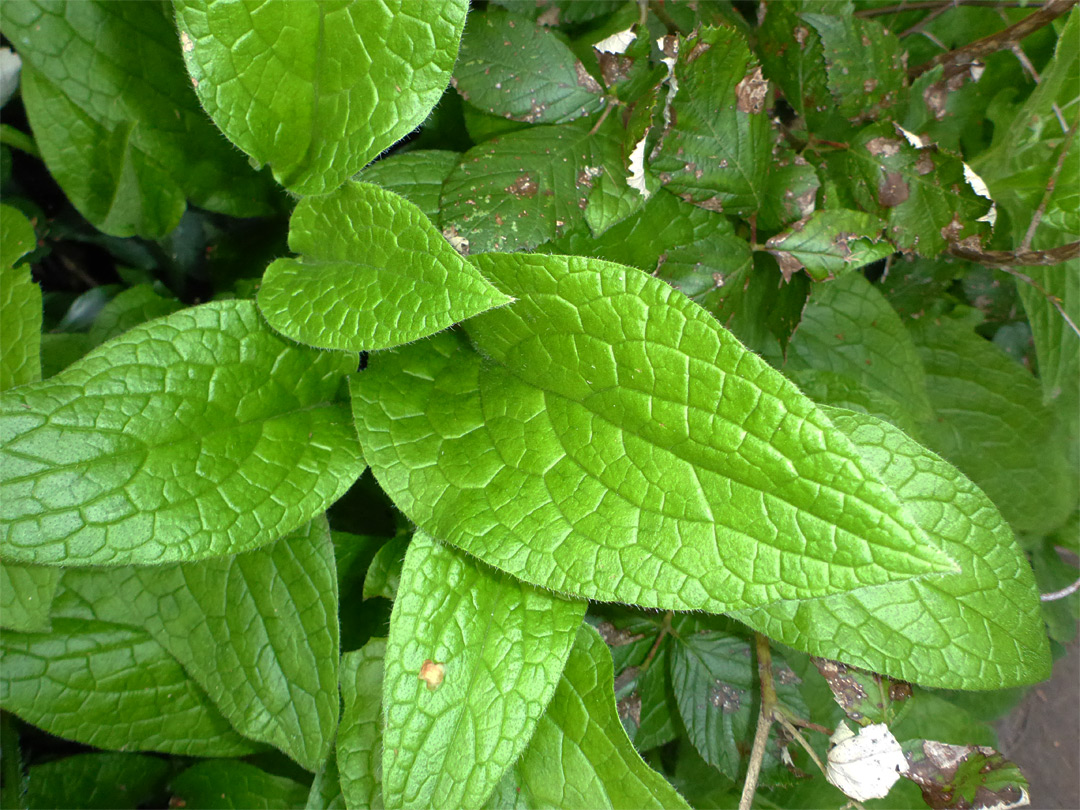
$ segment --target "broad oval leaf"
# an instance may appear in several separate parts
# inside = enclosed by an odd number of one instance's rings
[[[702,609],[719,612],[786,599],[803,599],[954,569],[948,558],[927,545],[925,536],[845,437],[814,404],[683,295],[640,271],[588,258],[490,254],[476,258],[483,272],[518,302],[469,322],[481,356],[453,335],[377,357],[352,383],[355,420],[368,461],[384,490],[423,529],[528,582],[561,592],[666,609]]]
[[[587,604],[535,588],[476,561],[418,530],[409,545],[392,615],[386,653],[384,699],[383,793],[387,807],[476,807],[483,803],[524,749],[555,690]]]
[[[439,202],[444,181],[461,157],[460,153],[444,150],[416,150],[414,151],[397,153],[377,161],[364,170],[360,179],[400,195],[415,205],[433,222],[437,222],[439,215]]]
[[[364,468],[346,406],[337,400],[343,377],[356,362],[347,355],[307,350],[279,337],[263,323],[252,302],[235,300],[204,304],[137,327],[91,352],[55,377],[0,394],[0,513],[3,519],[0,554],[14,561],[54,564],[115,565],[188,561],[238,552],[266,544],[321,513],[348,488]]]
[[[343,709],[336,746],[336,756],[341,789],[347,807],[383,810],[382,777],[382,733],[383,717],[381,700],[386,639],[372,639],[360,650],[344,654],[342,658],[340,672]]]
[[[113,622],[141,625],[186,668],[233,726],[248,738],[276,746],[309,770],[318,770],[330,751],[338,717],[338,600],[333,548],[324,516],[265,547],[243,554],[172,565],[118,569],[68,569],[63,586],[95,606],[95,616]]]
[[[486,281],[475,268],[455,251],[417,206],[394,193],[370,184],[350,182],[332,194],[300,201],[290,221],[289,247],[302,257],[276,259],[267,269],[258,293],[258,305],[270,325],[291,339],[320,348],[367,351],[412,342],[510,300]]]
[[[959,689],[996,689],[1038,681],[1049,675],[1050,658],[1034,577],[1007,524],[987,497],[960,472],[891,425],[871,416],[828,408],[833,424],[852,439],[870,466],[904,499],[905,507],[935,545],[959,563],[961,572],[800,602],[781,602],[731,615],[773,639],[812,654],[835,659],[896,678],[935,687]]]
[[[23,565],[0,561],[0,627],[26,632],[46,632],[50,625],[49,610],[59,582],[61,570],[54,567]]]
[[[354,3],[337,0],[297,3],[280,0],[217,3],[210,0],[175,0],[184,58],[200,102],[229,139],[257,161],[270,164],[277,181],[297,194],[322,194],[334,189],[392,144],[422,123],[448,85],[468,8],[468,0],[390,0]]]

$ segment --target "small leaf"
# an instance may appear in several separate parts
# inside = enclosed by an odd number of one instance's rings
[[[345,654],[341,662],[341,686],[343,709],[336,747],[338,768],[342,792],[347,807],[380,810],[384,807],[382,785],[382,696],[383,668],[386,645],[385,639],[371,639],[362,650]]]
[[[164,789],[170,770],[169,763],[163,759],[145,755],[114,753],[84,753],[32,766],[29,771],[28,790],[24,800],[30,810],[72,807],[107,810],[131,809],[154,804]]]
[[[367,352],[413,341],[511,300],[485,281],[473,266],[460,256],[416,206],[393,193],[367,183],[349,183],[331,194],[300,200],[290,222],[289,247],[302,257],[276,259],[267,269],[257,297],[259,308],[271,326],[295,341],[320,348]]]
[[[470,16],[462,42],[460,58],[455,68],[453,83],[462,98],[488,113],[528,123],[559,124],[598,112],[604,104],[602,88],[570,50],[555,34],[520,15],[493,8]]]
[[[7,205],[0,205],[0,314],[0,345],[4,346],[0,360],[0,391],[41,379],[40,351],[42,316],[42,290],[32,279],[29,265],[14,268],[16,262],[35,247],[36,239],[34,229],[30,222],[19,210]]]
[[[392,616],[386,651],[384,705],[383,792],[387,807],[469,807],[481,805],[524,749],[555,690],[587,604],[545,592],[493,570],[417,531],[410,543]]]
[[[926,740],[913,740],[905,743],[903,747],[908,766],[904,776],[919,785],[928,806],[936,810],[1009,810],[1030,804],[1027,781],[1017,766],[992,748],[984,747],[952,745]]]
[[[678,715],[678,709],[672,688],[668,663],[670,644],[665,642],[660,647],[648,669],[639,678],[637,689],[640,701],[640,721],[633,742],[637,749],[643,751],[665,744],[677,738],[678,732],[675,719]]]
[[[461,157],[459,153],[442,150],[419,150],[394,154],[377,161],[363,171],[361,178],[365,183],[371,183],[401,196],[418,207],[431,221],[437,221],[439,214],[439,201],[444,181]]]
[[[232,760],[214,760],[194,764],[171,781],[173,801],[182,802],[181,806],[211,810],[269,810],[303,808],[309,792],[305,786],[289,778],[270,774],[248,763]]]
[[[789,229],[770,238],[765,246],[777,259],[786,278],[803,268],[817,281],[840,275],[891,255],[896,250],[881,234],[884,223],[873,215],[855,211],[834,209],[815,212],[796,223]]]
[[[99,229],[116,236],[162,237],[177,225],[188,201],[203,208],[240,217],[271,213],[269,177],[254,174],[242,156],[226,144],[206,117],[184,76],[175,31],[164,3],[126,3],[119,5],[96,1],[50,4],[35,2],[5,3],[1,15],[5,35],[16,45],[23,60],[21,84],[23,102],[37,143],[48,169],[77,209]]]
[[[786,3],[770,3],[765,6],[765,17],[757,32],[758,41],[765,75],[771,81],[779,85],[785,98],[797,113],[816,130],[819,123],[827,125],[828,116],[836,114],[828,86],[825,63],[821,39],[816,30],[798,15],[798,5]]]
[[[348,488],[364,468],[346,408],[336,400],[344,375],[355,367],[347,355],[311,351],[280,338],[261,322],[252,302],[236,300],[204,304],[137,327],[102,346],[51,379],[0,394],[3,448],[0,452],[0,487],[4,531],[0,547],[6,559],[34,563],[111,565],[161,563],[235,553],[263,545],[321,513]]]
[[[310,788],[304,810],[346,810],[346,806],[340,785],[336,754],[332,750],[330,755],[325,763],[316,773]]]
[[[376,478],[402,511],[420,527],[510,574],[559,592],[661,608],[724,611],[785,599],[804,599],[951,569],[848,442],[807,398],[720,327],[712,317],[667,285],[639,271],[587,258],[489,253],[476,258],[483,273],[519,300],[469,323],[481,356],[452,335],[379,355],[351,382],[357,429]]]
[[[448,85],[468,7],[468,0],[447,0],[434,6],[421,0],[390,0],[380,3],[345,4],[269,2],[216,3],[205,0],[175,0],[185,61],[200,102],[229,139],[257,161],[270,165],[278,182],[299,195],[325,194],[337,188],[380,153],[422,123]]]

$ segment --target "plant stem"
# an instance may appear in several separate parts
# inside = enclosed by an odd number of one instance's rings
[[[1045,602],[1054,601],[1065,598],[1080,590],[1080,579],[1066,587],[1057,591],[1046,593],[1040,595],[1040,601]]]
[[[772,677],[771,654],[768,638],[755,632],[755,639],[761,695],[761,703],[758,721],[743,789],[739,804],[739,810],[750,810],[756,790],[765,751],[769,731],[773,721],[777,700]]]
[[[1080,241],[1058,247],[1044,250],[1010,251],[993,250],[987,251],[964,247],[958,244],[951,245],[947,251],[953,256],[991,267],[1003,269],[1012,266],[1046,266],[1059,264],[1080,256]]]
[[[1046,298],[1049,303],[1057,310],[1065,322],[1076,335],[1080,338],[1080,329],[1065,311],[1059,298],[1046,290],[1029,276],[1008,266],[1004,266],[996,268],[1011,275],[1028,284],[1035,289]]]

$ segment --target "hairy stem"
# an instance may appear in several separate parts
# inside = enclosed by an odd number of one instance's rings
[[[1013,266],[1048,266],[1062,263],[1080,257],[1080,241],[1054,248],[1043,250],[1009,251],[991,250],[987,251],[965,247],[959,244],[950,245],[948,252],[953,256],[991,267],[1002,269]]]

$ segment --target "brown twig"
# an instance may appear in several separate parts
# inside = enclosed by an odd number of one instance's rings
[[[1076,133],[1080,116],[1067,131],[1063,140],[1059,147],[1060,152],[1057,161],[1048,181],[1045,192],[1024,236],[1018,250],[1022,253],[1029,250],[1036,231],[1054,190],[1072,141]]]
[[[952,256],[990,267],[1003,269],[1016,266],[1047,266],[1059,264],[1080,257],[1080,241],[1058,247],[1042,250],[1023,250],[1011,251],[991,250],[985,251],[953,244],[947,250]]]
[[[981,58],[1002,49],[1007,48],[1066,13],[1076,4],[1078,0],[1049,0],[1041,8],[1014,24],[998,32],[951,51],[937,55],[928,61],[909,70],[909,78],[913,80],[924,73],[940,65],[944,66],[944,80],[958,75],[966,70]]]
[[[761,695],[761,702],[758,721],[738,810],[750,810],[756,791],[770,728],[773,722],[777,699],[772,677],[771,652],[768,639],[763,635],[756,633],[755,640]]]
[[[668,611],[665,615],[659,633],[646,658],[642,664],[638,669],[639,673],[644,673],[650,666],[663,640],[670,631],[673,615],[673,611]]]

